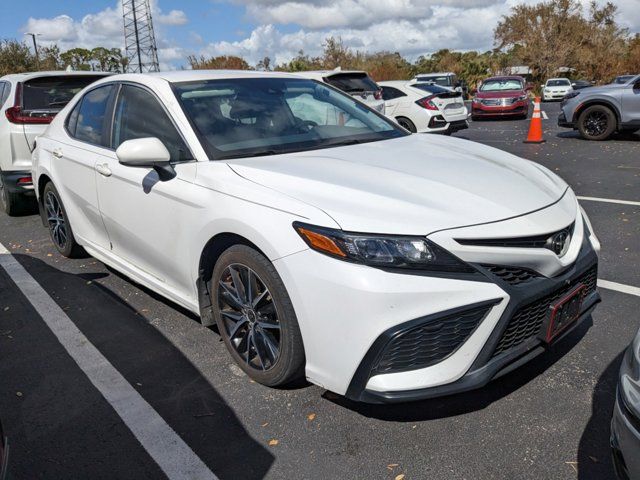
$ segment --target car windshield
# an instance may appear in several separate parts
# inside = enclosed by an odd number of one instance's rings
[[[516,79],[503,79],[499,80],[497,79],[495,80],[487,80],[480,85],[479,91],[499,91],[522,90],[523,88],[522,82]]]
[[[80,90],[99,79],[105,77],[100,75],[78,75],[70,76],[52,76],[36,78],[25,82],[23,88],[23,109],[26,111],[41,110],[48,111],[60,111]]]
[[[326,82],[335,87],[341,90],[349,93],[364,92],[377,92],[380,88],[365,72],[357,73],[352,73],[335,74],[325,78]]]
[[[434,84],[428,83],[416,83],[411,85],[411,86],[432,94],[451,93],[451,90]]]
[[[402,130],[358,101],[319,82],[303,79],[265,78],[245,78],[240,79],[187,82],[174,84],[174,90],[185,112],[212,159],[223,159],[277,154],[384,140],[407,135]]]
[[[421,75],[416,78],[420,82],[429,83],[438,85],[448,87],[452,86],[452,80],[451,76],[427,76]]]
[[[571,84],[569,80],[563,79],[555,79],[553,80],[548,80],[546,84],[546,86],[551,87],[570,86]]]

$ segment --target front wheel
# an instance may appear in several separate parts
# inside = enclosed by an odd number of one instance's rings
[[[48,227],[51,239],[59,253],[65,257],[72,258],[83,256],[83,249],[75,240],[67,214],[58,192],[52,183],[50,182],[45,185],[42,199]]]
[[[305,357],[301,334],[292,304],[281,278],[269,260],[256,250],[245,245],[235,245],[224,251],[215,264],[210,284],[213,300],[213,313],[220,333],[228,350],[235,361],[247,375],[257,382],[269,386],[281,386],[300,379],[304,374]]]
[[[595,105],[585,109],[580,115],[578,121],[578,129],[583,138],[588,140],[599,141],[608,139],[616,128],[616,117],[613,111],[608,107],[600,105]]]

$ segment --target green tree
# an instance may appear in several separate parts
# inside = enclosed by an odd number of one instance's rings
[[[235,56],[221,56],[206,58],[203,56],[197,57],[193,56],[189,56],[188,61],[192,69],[219,69],[242,70],[252,70],[250,66],[243,58]]]
[[[0,77],[7,74],[27,72],[35,70],[35,58],[26,44],[15,40],[0,40]]]
[[[84,71],[91,70],[90,62],[92,59],[92,51],[84,48],[73,48],[61,54],[60,57],[63,63],[65,68],[70,67],[74,70],[86,70]]]

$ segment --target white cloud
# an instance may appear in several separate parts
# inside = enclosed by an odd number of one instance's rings
[[[96,13],[88,14],[77,20],[67,15],[62,15],[51,18],[29,18],[20,31],[39,33],[38,42],[47,45],[55,43],[63,50],[79,47],[88,49],[100,46],[111,48],[124,48],[124,37],[121,0],[117,0],[113,7],[108,7]],[[173,44],[164,40],[164,28],[183,25],[188,22],[187,14],[180,10],[172,10],[164,14],[158,4],[158,0],[151,0],[152,15],[154,19],[156,39],[159,47],[158,54],[163,66],[167,68],[174,62],[185,59],[186,55],[183,49]]]

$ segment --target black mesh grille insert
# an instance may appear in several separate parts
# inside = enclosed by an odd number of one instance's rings
[[[596,290],[597,274],[597,264],[579,277],[572,281],[570,285],[564,286],[552,293],[520,308],[511,319],[493,354],[494,357],[522,343],[526,340],[538,334],[547,315],[551,304],[574,288],[579,283],[583,283],[586,287],[585,295],[590,294]]]
[[[492,305],[484,305],[479,307],[457,313],[432,321],[402,332],[390,340],[385,347],[373,368],[373,372],[380,374],[411,370],[422,368],[432,365],[442,360],[454,352],[472,333],[489,310]]]
[[[511,285],[516,286],[530,281],[541,276],[537,272],[523,268],[494,265],[483,265],[483,267],[490,271],[490,272]]]

